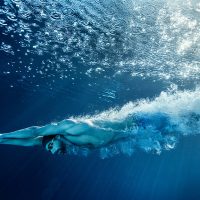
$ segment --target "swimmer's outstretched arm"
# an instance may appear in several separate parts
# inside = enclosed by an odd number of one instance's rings
[[[18,145],[19,146],[35,146],[42,145],[42,137],[38,137],[34,138],[0,138],[0,144]]]
[[[71,120],[63,120],[62,122],[49,124],[41,127],[37,126],[35,126],[23,129],[8,133],[0,134],[0,138],[34,138],[40,136],[53,135],[58,134],[62,134],[69,130],[69,135],[71,131],[72,135],[74,130],[75,131],[77,129],[76,126],[75,122]],[[74,126],[75,128],[73,128]]]

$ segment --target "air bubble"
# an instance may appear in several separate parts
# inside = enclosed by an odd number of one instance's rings
[[[32,12],[23,12],[21,15],[21,17],[27,20],[28,19],[30,19],[32,14],[30,13]]]
[[[53,12],[51,15],[51,18],[55,20],[57,20],[61,19],[62,15],[61,14],[57,12]]]
[[[12,21],[17,21],[17,19],[15,15],[16,14],[11,13],[7,13],[7,18]]]
[[[12,0],[13,3],[20,3],[22,1],[20,0]]]

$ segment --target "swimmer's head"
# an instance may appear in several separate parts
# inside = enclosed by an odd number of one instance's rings
[[[62,136],[58,135],[52,135],[48,136],[44,136],[42,142],[42,144],[45,149],[53,154],[65,154],[66,152],[66,146],[60,138]]]

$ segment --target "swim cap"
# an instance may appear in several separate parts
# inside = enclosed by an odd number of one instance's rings
[[[42,141],[42,145],[45,149],[47,143],[52,140],[52,139],[56,137],[56,135],[50,135],[46,136],[43,136]]]

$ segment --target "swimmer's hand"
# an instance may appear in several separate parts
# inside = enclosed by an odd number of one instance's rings
[[[3,134],[0,134],[0,144],[2,142],[4,138],[3,139]]]

